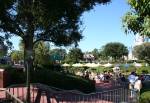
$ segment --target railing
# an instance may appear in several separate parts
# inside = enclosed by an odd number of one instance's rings
[[[23,103],[23,101],[22,101],[16,97],[16,96],[12,94],[7,90],[3,88],[0,88],[0,94],[1,98],[0,99],[0,103]]]
[[[118,85],[118,87],[114,89],[102,91],[103,92],[96,92],[88,94],[85,94],[80,92],[76,90],[64,90],[53,87],[52,87],[45,85],[37,83],[35,84],[31,84],[31,89],[30,93],[31,97],[31,103],[86,103],[122,103],[133,103],[131,99],[129,98],[130,96],[130,91],[123,83],[123,86]],[[23,101],[27,100],[26,99],[26,93],[27,93],[25,85],[14,85],[8,88],[7,87],[7,91],[17,98],[21,99]],[[15,103],[24,103],[22,102],[12,102]],[[137,103],[136,101],[135,103]]]
[[[130,91],[126,88],[120,88],[112,90],[100,92],[92,93],[88,94],[84,94],[80,92],[70,91],[52,91],[48,86],[42,85],[38,85],[37,87],[42,89],[37,90],[39,91],[37,92],[43,92],[43,95],[40,97],[48,97],[47,99],[50,100],[51,98],[51,103],[59,103],[57,102],[62,103],[84,103],[82,102],[91,103],[114,103],[129,102],[129,93]],[[41,101],[40,101],[40,103],[46,103]],[[42,100],[45,101],[46,99]],[[37,103],[37,102],[38,101],[34,102]]]

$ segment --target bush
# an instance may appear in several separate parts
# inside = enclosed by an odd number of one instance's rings
[[[85,93],[89,93],[95,91],[95,85],[93,81],[89,80],[86,79],[81,77],[68,74],[61,73],[56,71],[45,69],[39,69],[35,71],[33,71],[35,72],[31,74],[31,82],[34,83],[41,83],[51,86],[59,88],[68,90],[72,90],[75,89]],[[7,69],[8,74],[10,78],[9,79],[7,86],[14,84],[22,84],[26,82],[26,76],[25,72],[18,70],[14,68],[12,69]]]
[[[143,92],[140,96],[140,103],[150,103],[150,91],[145,91],[147,92]]]
[[[47,69],[43,70],[39,70],[35,71],[34,75],[34,79],[33,77],[32,82],[37,83],[42,83],[47,85],[52,86],[63,89],[71,90],[75,89],[85,93],[89,93],[94,91],[95,89],[95,85],[93,81],[82,78],[78,76],[75,76],[66,74],[53,71],[49,70],[45,70]]]
[[[12,67],[10,65],[4,64],[0,64],[0,68],[6,69],[10,69]]]
[[[147,81],[142,83],[143,85],[143,86],[140,92],[141,96],[140,94],[140,103],[150,103],[150,81]]]
[[[150,73],[150,71],[149,67],[150,69],[149,65],[148,67],[142,67],[137,69],[137,73],[139,74],[143,74],[142,73],[146,74]]]
[[[8,76],[9,80],[7,85],[18,84],[22,84],[26,82],[26,77],[25,73],[21,70],[15,69],[17,68],[13,68],[11,69],[7,69]]]

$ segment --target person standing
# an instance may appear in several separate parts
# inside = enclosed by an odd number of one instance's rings
[[[128,76],[129,84],[129,88],[131,91],[131,97],[132,99],[135,95],[134,87],[135,83],[138,78],[139,77],[137,77],[135,72],[130,72],[132,73]]]

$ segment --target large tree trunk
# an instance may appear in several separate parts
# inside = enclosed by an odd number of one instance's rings
[[[33,39],[32,35],[30,36],[29,34],[28,37],[24,38],[24,42],[25,46],[24,51],[24,61],[25,59],[24,63],[25,61],[26,75],[26,79],[27,93],[27,101],[25,102],[30,103],[30,85],[31,79],[30,78],[32,77],[30,77],[33,70]]]

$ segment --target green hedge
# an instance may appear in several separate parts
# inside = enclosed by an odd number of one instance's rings
[[[140,96],[140,103],[150,103],[150,89],[149,91],[143,92]]]
[[[85,93],[89,93],[95,91],[95,85],[93,81],[89,80],[86,79],[81,77],[68,74],[66,74],[50,70],[46,69],[43,69],[39,70],[33,71],[35,72],[31,74],[31,79],[32,83],[42,83],[47,85],[56,87],[58,88],[70,90],[75,89]],[[7,71],[9,75],[10,79],[9,80],[8,85],[17,84],[25,83],[26,82],[26,78],[25,73],[16,69],[8,69]]]
[[[150,66],[146,66],[148,67],[141,67],[137,69],[137,73],[140,74],[145,73],[143,74],[147,74],[150,73]]]
[[[70,90],[75,89],[85,93],[89,93],[94,91],[95,89],[95,85],[93,81],[82,78],[78,76],[71,75],[62,73],[49,70],[38,70],[34,72],[34,78],[32,78],[32,82],[39,83],[41,83],[56,87],[58,88]]]
[[[140,93],[141,94],[140,97],[140,103],[150,103],[150,81],[146,81],[148,82],[143,82],[143,86]]]
[[[10,68],[12,69],[7,69],[7,72],[9,80],[8,79],[7,85],[16,84],[22,84],[26,82],[26,77],[25,73],[21,70],[19,70],[15,68]]]

